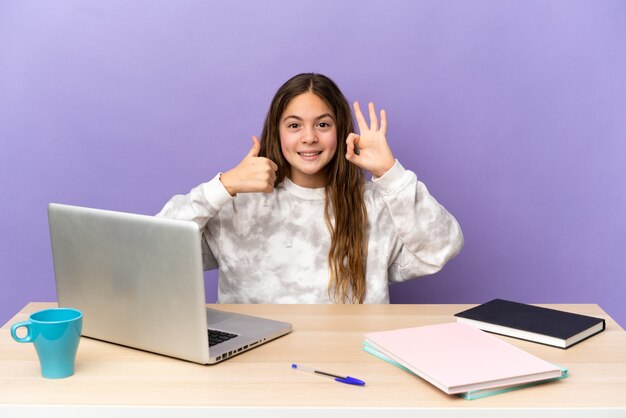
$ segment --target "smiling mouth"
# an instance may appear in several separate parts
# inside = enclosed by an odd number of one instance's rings
[[[321,154],[322,152],[323,151],[319,151],[315,152],[298,152],[299,155],[303,157],[314,157]]]

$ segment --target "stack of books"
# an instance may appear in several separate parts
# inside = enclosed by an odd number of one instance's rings
[[[455,322],[427,326],[370,333],[365,335],[363,350],[422,378],[448,394],[461,396],[466,399],[476,399],[536,384],[565,378],[569,372],[565,369],[554,365],[520,349],[496,337],[469,325]]]
[[[482,331],[472,326],[455,322],[441,324],[369,333],[365,335],[364,350],[429,382],[447,394],[460,396],[466,399],[476,399],[536,384],[567,377],[567,370],[554,365]]]
[[[467,399],[475,399],[568,377],[568,370],[545,361],[482,330],[563,348],[568,348],[604,330],[605,320],[597,318],[499,299],[495,299],[474,308],[455,314],[456,322],[370,333],[365,335],[364,350],[429,382],[447,394],[457,395]]]

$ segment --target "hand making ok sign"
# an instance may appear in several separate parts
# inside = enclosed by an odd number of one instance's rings
[[[379,126],[375,108],[373,103],[369,102],[369,114],[370,122],[369,126],[364,116],[361,111],[358,101],[354,101],[354,110],[360,134],[350,133],[346,140],[347,148],[346,155],[346,159],[352,163],[362,168],[371,172],[375,177],[380,177],[395,165],[395,158],[387,142],[386,137],[387,122],[385,109],[380,111],[380,128]]]

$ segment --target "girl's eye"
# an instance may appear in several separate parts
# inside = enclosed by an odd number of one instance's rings
[[[326,122],[321,122],[317,125],[321,128],[326,128],[330,126],[330,124]]]
[[[289,123],[287,127],[291,129],[295,129],[299,127],[300,126],[296,123]]]

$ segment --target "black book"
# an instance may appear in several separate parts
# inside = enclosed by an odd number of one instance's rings
[[[455,314],[457,321],[467,323],[485,331],[531,341],[562,348],[568,348],[575,344],[600,332],[605,329],[605,320],[603,319],[515,302],[499,299],[495,299],[491,301],[465,311]]]

